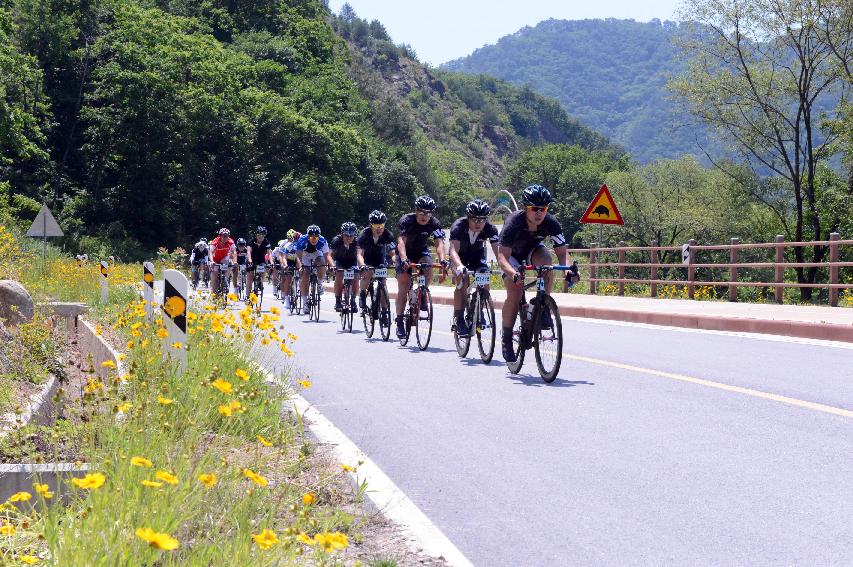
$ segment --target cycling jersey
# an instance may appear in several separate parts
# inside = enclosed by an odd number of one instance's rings
[[[271,248],[271,244],[265,237],[259,244],[254,238],[248,245],[251,250],[251,256],[250,256],[252,263],[256,264],[261,263],[265,263],[265,259],[267,254]]]
[[[549,212],[534,233],[527,228],[526,211],[522,210],[513,213],[506,218],[505,223],[500,235],[500,245],[512,249],[511,256],[518,262],[529,262],[532,252],[537,248],[544,245],[543,242],[545,238],[550,236],[555,247],[565,246],[566,242],[559,221]]]
[[[387,250],[396,250],[396,243],[392,233],[386,228],[377,240],[374,237],[371,228],[368,227],[362,230],[356,241],[357,246],[363,250],[363,257],[366,265],[374,267],[387,264]]]
[[[439,221],[436,217],[432,216],[427,224],[422,225],[417,222],[415,213],[410,213],[401,217],[399,222],[400,236],[406,236],[406,243],[405,247],[406,255],[410,261],[417,262],[422,256],[430,256],[429,247],[429,239],[431,238],[444,240],[444,232]]]
[[[223,240],[219,235],[210,242],[210,244],[213,249],[213,259],[215,263],[220,263],[236,248],[234,240],[229,237]]]
[[[312,244],[309,240],[308,235],[303,235],[294,245],[296,251],[300,251],[312,254],[317,252],[324,254],[330,251],[326,239],[322,236],[320,236],[316,244]]]
[[[248,247],[242,247],[244,248],[236,247],[237,257],[237,261],[238,265],[244,265],[247,263]]]
[[[209,248],[205,245],[202,247],[196,246],[191,252],[190,260],[191,264],[196,265],[208,261],[209,257]]]
[[[497,228],[491,223],[487,221],[480,232],[474,233],[469,230],[469,222],[467,217],[461,217],[455,221],[450,230],[450,241],[459,241],[459,256],[464,266],[471,270],[478,269],[486,265],[486,241],[497,243],[499,239]]]
[[[350,268],[357,263],[356,257],[357,245],[354,239],[348,248],[345,243],[342,235],[336,235],[330,243],[330,249],[337,268]]]

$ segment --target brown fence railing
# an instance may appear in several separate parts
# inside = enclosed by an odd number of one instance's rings
[[[779,235],[773,243],[740,243],[736,237],[727,245],[698,245],[691,239],[686,246],[628,246],[621,242],[615,247],[593,247],[586,249],[569,249],[572,258],[587,256],[589,262],[578,264],[589,269],[589,294],[598,294],[600,283],[616,283],[618,295],[624,295],[626,284],[649,284],[651,297],[658,297],[658,285],[686,286],[689,298],[694,299],[697,286],[727,286],[729,301],[737,301],[737,288],[742,287],[772,288],[775,302],[783,303],[784,288],[828,288],[828,301],[831,306],[838,306],[840,289],[853,289],[853,283],[842,283],[843,270],[853,269],[853,240],[841,240],[839,233],[832,233],[828,241],[787,242]],[[821,247],[825,247],[825,261],[815,262],[786,261],[786,257],[797,247]],[[816,273],[814,283],[785,281],[785,270],[793,268],[826,270],[825,278]],[[842,255],[850,260],[842,261]]]

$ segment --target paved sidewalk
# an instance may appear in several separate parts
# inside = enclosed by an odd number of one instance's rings
[[[760,333],[838,341],[853,342],[853,308],[740,303],[721,301],[701,301],[603,296],[568,293],[554,293],[554,297],[562,315],[579,317],[712,330]],[[441,304],[453,304],[453,287],[433,285],[431,289],[434,302]],[[492,294],[497,308],[502,307],[506,295],[504,290],[494,290]],[[388,279],[388,286],[391,298],[396,297],[396,280]]]

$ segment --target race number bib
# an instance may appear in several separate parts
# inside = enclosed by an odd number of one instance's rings
[[[426,286],[426,276],[421,275],[418,279],[419,286]]]
[[[354,278],[354,270],[350,269],[345,269],[343,272],[343,279],[346,280],[353,280]]]
[[[256,267],[256,271],[259,273],[263,273],[265,270],[265,265],[263,264],[258,264]]]
[[[476,285],[480,286],[485,285],[489,285],[491,280],[491,273],[476,273],[474,279]]]
[[[388,274],[388,272],[387,268],[376,268],[374,272],[374,277],[379,278],[387,278]]]

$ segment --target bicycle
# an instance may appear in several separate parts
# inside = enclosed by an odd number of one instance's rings
[[[240,300],[244,301],[248,298],[248,294],[246,289],[247,279],[246,272],[246,268],[245,264],[238,264],[237,291],[237,295]]]
[[[290,297],[290,314],[292,315],[301,313],[302,305],[302,298],[299,287],[299,279],[297,276],[297,269],[289,266],[284,269],[291,275],[291,282],[289,291]]]
[[[214,290],[214,294],[221,304],[222,308],[226,308],[228,304],[229,283],[231,266],[227,259],[218,265],[216,265],[218,273],[217,289]]]
[[[494,306],[488,287],[490,283],[492,272],[485,270],[475,272],[473,286],[469,280],[468,292],[465,303],[465,312],[464,317],[470,331],[469,335],[463,337],[459,335],[454,321],[452,329],[458,355],[463,358],[467,356],[471,341],[471,333],[476,334],[480,356],[484,363],[489,364],[493,357],[495,345],[496,331]],[[462,274],[462,278],[468,278],[469,272],[466,268]]]
[[[417,272],[417,288],[413,286],[409,293],[409,297],[403,313],[406,336],[399,339],[401,346],[406,346],[409,340],[412,326],[414,326],[418,346],[421,351],[426,350],[430,341],[433,321],[433,305],[430,291],[426,284],[426,277],[423,272],[429,267],[445,269],[443,265],[436,263],[411,263],[413,285],[416,270]]]
[[[340,314],[342,331],[352,333],[353,310],[351,306],[355,299],[352,292],[352,286],[355,275],[358,270],[358,265],[351,268],[345,269],[338,268],[336,271],[343,272],[343,285],[341,301],[341,309]]]
[[[391,329],[391,315],[390,304],[386,282],[388,275],[388,270],[386,266],[379,266],[374,268],[367,268],[373,270],[372,278],[367,289],[366,300],[367,309],[362,310],[362,319],[366,335],[369,339],[373,336],[376,321],[379,320],[380,331],[383,341],[389,341]]]
[[[556,303],[552,297],[545,293],[545,273],[549,271],[576,271],[576,264],[572,266],[556,265],[548,265],[536,267],[530,265],[520,266],[520,280],[523,285],[518,307],[518,313],[513,328],[512,338],[517,361],[507,363],[509,371],[515,375],[519,372],[523,364],[526,350],[533,348],[539,372],[544,382],[551,383],[556,377],[561,366],[563,341],[562,324]],[[524,284],[524,274],[526,270],[536,271],[536,278],[530,284]],[[537,290],[534,299],[527,303],[525,291],[535,286]]]
[[[282,269],[276,264],[272,264],[272,279],[273,295],[276,299],[283,300],[284,296],[281,289]]]
[[[261,312],[264,288],[264,283],[263,281],[266,269],[266,265],[263,263],[255,264],[255,274],[253,278],[253,287],[252,292],[256,297],[256,304],[252,306],[259,312]]]
[[[312,320],[319,322],[320,306],[321,299],[320,288],[321,284],[318,277],[318,266],[312,266],[308,267],[303,267],[303,270],[310,269],[309,292],[308,298],[309,314],[309,321]]]
[[[191,283],[193,290],[197,289],[200,277],[204,283],[205,287],[209,288],[210,271],[207,260],[200,260],[192,264],[191,269]]]

